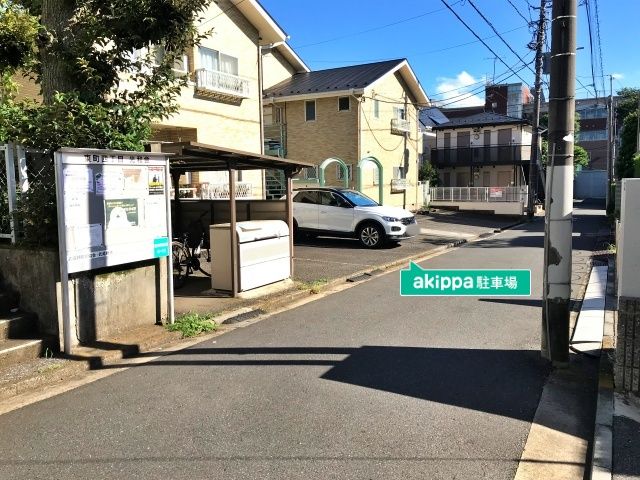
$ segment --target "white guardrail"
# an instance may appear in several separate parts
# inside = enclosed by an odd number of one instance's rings
[[[430,201],[435,202],[439,201],[446,202],[527,202],[528,186],[521,186],[519,187],[436,187],[430,188]]]

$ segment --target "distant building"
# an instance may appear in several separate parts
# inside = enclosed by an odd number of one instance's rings
[[[608,146],[608,98],[585,98],[576,100],[576,112],[579,116],[580,131],[576,143],[585,149],[589,156],[589,164],[588,169],[597,170],[607,170]],[[525,115],[528,119],[533,117],[533,106],[528,104],[525,108]],[[547,102],[541,104],[541,114],[548,113],[549,106]],[[614,97],[614,104],[618,102],[618,97]]]

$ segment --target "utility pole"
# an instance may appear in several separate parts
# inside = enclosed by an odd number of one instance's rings
[[[549,142],[550,164],[548,176],[547,203],[549,207],[545,214],[545,240],[541,354],[557,366],[567,365],[569,361],[569,307],[571,292],[573,181],[573,152],[574,144],[576,33],[577,0],[553,0],[551,26],[551,53],[549,115]]]
[[[537,179],[539,159],[539,137],[540,113],[543,61],[543,48],[545,36],[546,20],[546,0],[541,0],[540,13],[536,41],[535,73],[534,96],[534,104],[533,127],[531,147],[531,153],[529,165],[528,196],[528,206],[527,210],[529,218],[532,218],[534,214],[534,200],[537,192],[534,188]]]

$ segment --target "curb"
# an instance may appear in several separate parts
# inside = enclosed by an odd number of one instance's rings
[[[183,339],[168,335],[145,339],[127,349],[103,352],[95,349],[96,355],[91,355],[91,350],[87,349],[79,359],[77,355],[55,357],[56,359],[68,362],[53,370],[35,374],[17,381],[0,389],[0,401],[5,401],[32,393],[41,388],[60,384],[86,372],[99,371],[101,367],[117,360],[128,360],[136,357],[136,353],[143,354],[155,353],[160,356],[184,349],[220,335],[239,327],[238,323],[280,310],[306,299],[314,301],[312,293],[308,289],[298,290],[295,286],[253,304],[220,311],[214,321],[224,327],[215,332],[188,339]],[[413,255],[384,264],[370,267],[329,281],[322,287],[320,294],[327,292],[349,283],[349,279],[359,277],[368,280],[412,262],[424,261],[449,250],[492,237],[514,227],[527,223],[527,219],[465,239],[458,240],[436,247],[429,251]],[[352,285],[363,282],[353,281]],[[318,300],[325,295],[317,295]]]
[[[599,362],[598,381],[598,391],[591,468],[589,479],[594,480],[611,480],[613,467],[613,425],[614,403],[614,385],[612,361],[608,354],[613,348],[614,344],[613,329],[615,313],[610,306],[615,305],[613,296],[614,290],[615,272],[614,274],[615,263],[614,259],[609,259],[605,311],[605,328],[601,353]]]

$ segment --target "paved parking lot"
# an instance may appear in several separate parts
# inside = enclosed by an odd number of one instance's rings
[[[392,244],[381,249],[369,250],[361,247],[357,240],[322,237],[297,241],[295,245],[294,276],[295,280],[309,282],[324,279],[328,280],[352,274],[356,272],[383,265],[409,257],[425,253],[439,246],[460,239],[467,239],[513,224],[516,220],[512,218],[504,218],[486,215],[477,215],[455,212],[440,211],[417,216],[422,234],[397,244]]]

